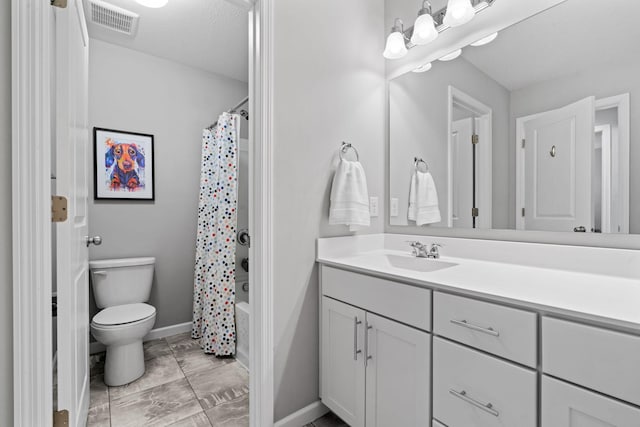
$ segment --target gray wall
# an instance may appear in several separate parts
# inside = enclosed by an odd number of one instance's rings
[[[389,82],[390,145],[389,154],[390,181],[388,198],[399,198],[399,216],[390,220],[392,224],[407,225],[407,216],[410,176],[413,171],[413,160],[415,156],[421,157],[428,163],[437,188],[441,213],[443,221],[435,226],[446,226],[447,214],[448,165],[447,126],[448,85],[453,86],[493,109],[492,171],[479,171],[492,174],[493,193],[492,198],[492,228],[506,228],[508,223],[507,212],[504,208],[508,203],[508,189],[507,174],[509,159],[508,155],[509,91],[463,58],[448,62],[435,62],[432,69],[424,73],[407,73]]]
[[[640,234],[640,158],[640,93],[640,63],[629,63],[627,64],[607,64],[599,68],[592,68],[574,75],[530,86],[511,93],[511,126],[510,133],[512,140],[515,140],[515,119],[524,116],[561,107],[589,96],[594,96],[598,99],[625,93],[630,94],[630,209],[629,215],[630,223],[630,234]],[[515,179],[509,179],[512,184],[510,188],[511,200],[515,201]],[[509,177],[515,177],[515,161],[510,164]],[[515,154],[512,149],[511,158],[515,160]]]
[[[322,2],[307,0],[283,0],[275,2],[274,67],[274,159],[275,163],[274,228],[274,259],[275,419],[278,420],[319,399],[318,324],[318,273],[315,263],[315,238],[349,234],[346,226],[328,226],[329,192],[340,140],[350,141],[356,146],[367,175],[370,196],[379,196],[379,206],[383,208],[385,93],[383,47],[383,0],[327,0]],[[381,209],[379,218],[372,218],[372,226],[362,232],[382,232],[385,212]]]
[[[96,40],[91,40],[90,61],[90,99],[89,110],[91,126],[154,134],[155,202],[90,201],[90,234],[103,236],[103,244],[98,247],[91,247],[90,259],[139,256],[153,256],[157,257],[155,278],[150,301],[158,310],[155,328],[191,321],[192,315],[193,275],[200,169],[202,129],[216,120],[217,116],[247,95],[248,88],[246,83],[215,75],[170,61]]]
[[[11,197],[11,27],[11,6],[9,1],[2,1],[0,5],[0,100],[1,104],[0,113],[0,200],[6,201],[0,204],[0,375],[2,379],[0,387],[0,425],[8,426],[13,424],[13,362],[12,353],[13,349],[12,320],[12,252],[11,203],[6,203]]]

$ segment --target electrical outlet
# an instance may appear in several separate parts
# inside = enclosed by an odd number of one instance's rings
[[[399,202],[398,198],[391,198],[390,203],[390,216],[393,217],[398,217],[399,213]]]
[[[378,204],[378,197],[370,197],[369,205],[370,209],[370,216],[373,217],[378,217],[379,213]]]

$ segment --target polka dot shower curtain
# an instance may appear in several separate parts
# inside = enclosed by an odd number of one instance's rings
[[[236,114],[223,113],[219,118],[216,126],[213,130],[205,129],[203,133],[202,158],[194,280],[194,293],[192,339],[200,339],[200,343],[205,352],[220,356],[235,355],[236,338],[235,323],[235,238],[237,223],[237,167],[239,120]]]

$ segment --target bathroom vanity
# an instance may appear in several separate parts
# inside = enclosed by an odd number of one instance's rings
[[[320,264],[320,394],[322,402],[352,427],[418,426],[449,427],[493,426],[542,427],[599,426],[640,427],[640,251],[419,236],[382,234],[374,235],[319,239],[317,260]],[[440,259],[415,258],[411,252],[408,240],[443,243]]]

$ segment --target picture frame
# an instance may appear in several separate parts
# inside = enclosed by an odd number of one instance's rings
[[[148,134],[95,127],[93,131],[94,159],[94,200],[114,200],[155,201],[154,162],[154,135]]]

